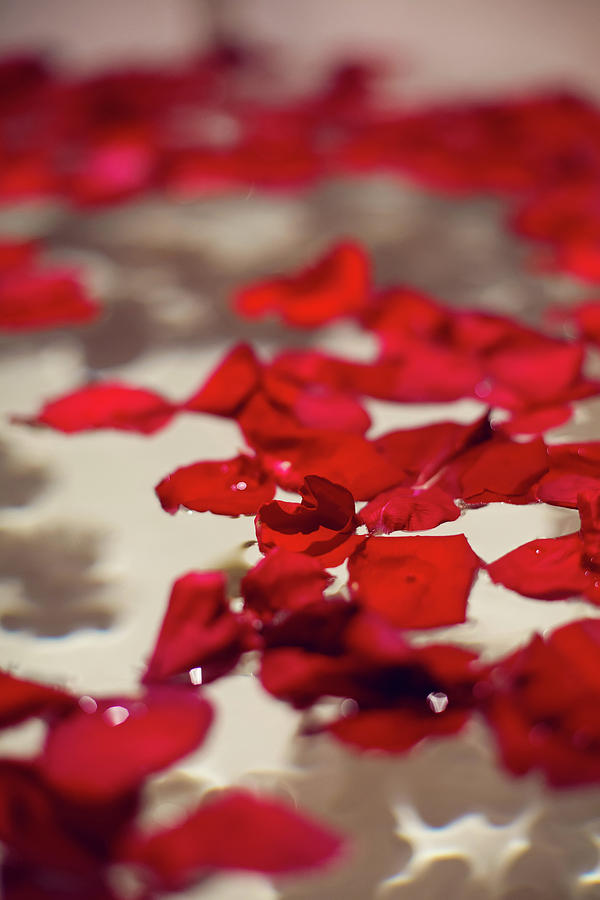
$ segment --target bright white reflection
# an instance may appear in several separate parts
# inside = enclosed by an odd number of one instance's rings
[[[111,725],[116,726],[122,724],[129,716],[129,712],[125,707],[119,706],[115,706],[105,709],[104,716]]]
[[[203,680],[202,667],[197,666],[189,670],[189,677],[192,684],[197,685],[202,684]]]
[[[431,692],[427,697],[427,701],[431,709],[435,713],[440,713],[444,711],[448,705],[448,698],[446,694],[442,692]]]

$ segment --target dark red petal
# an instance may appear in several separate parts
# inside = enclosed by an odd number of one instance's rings
[[[77,698],[58,689],[31,681],[20,679],[6,672],[0,671],[0,728],[16,724],[30,717],[44,715],[48,713],[62,713],[77,705]]]
[[[557,600],[580,594],[585,590],[588,581],[581,563],[583,547],[582,540],[578,534],[569,534],[557,538],[539,539],[523,545],[487,565],[487,570],[493,581],[524,595],[538,599]]]
[[[134,835],[121,850],[123,860],[145,866],[162,889],[179,889],[216,869],[240,869],[274,875],[295,872],[322,866],[340,853],[342,846],[340,837],[304,814],[277,801],[258,797],[240,790],[232,790],[211,796],[184,821],[174,827],[148,836]]]
[[[159,682],[180,674],[188,674],[189,670],[195,669],[193,683],[206,683],[224,674],[235,666],[242,652],[250,647],[253,630],[247,622],[230,610],[225,591],[226,585],[225,575],[221,572],[191,572],[177,580],[173,585],[166,613],[146,672],[143,679],[145,683]]]
[[[370,285],[370,275],[368,259],[363,249],[354,242],[346,241],[335,246],[314,265],[294,275],[267,280],[249,286],[238,292],[235,302],[236,311],[249,318],[260,317],[272,312],[278,313],[286,323],[300,327],[317,327],[339,317],[357,314],[367,302]]]
[[[33,763],[3,758],[0,762],[0,839],[7,849],[15,854],[29,866],[42,865],[72,872],[83,872],[94,866],[94,847],[81,840],[69,821],[68,805],[43,779]]]
[[[325,729],[343,742],[364,750],[377,750],[388,753],[404,753],[422,740],[431,737],[445,737],[456,733],[462,729],[470,717],[470,712],[463,709],[454,710],[447,708],[437,714],[432,711],[428,713],[415,711],[408,708],[401,709],[383,709],[365,710],[337,720]]]
[[[180,507],[202,512],[209,511],[216,514],[232,516],[255,515],[260,506],[269,501],[275,493],[275,482],[256,458],[242,455],[229,460],[200,462],[179,468],[162,480],[155,489],[163,509],[174,515]]]
[[[296,553],[276,547],[254,566],[242,579],[241,589],[246,605],[261,616],[281,610],[295,610],[321,600],[325,589],[332,580],[332,576],[325,572],[317,560],[303,553]]]
[[[86,802],[104,801],[118,796],[138,786],[151,774],[164,768],[198,747],[204,739],[213,718],[211,706],[195,692],[180,688],[150,688],[140,699],[121,698],[99,701],[95,712],[78,711],[63,719],[50,730],[40,761],[40,770],[53,786],[77,801]]]
[[[516,442],[495,438],[470,449],[453,461],[444,472],[438,484],[452,496],[473,504],[494,502],[527,503],[535,499],[535,485],[548,470],[548,459],[545,445],[541,439],[525,442]]]
[[[428,628],[465,622],[468,594],[480,563],[463,534],[440,537],[407,536],[397,537],[369,537],[349,560],[349,582],[352,594],[369,608],[374,610],[396,627],[411,628]]]
[[[151,434],[162,429],[172,418],[176,408],[159,395],[149,390],[135,388],[113,382],[93,383],[45,404],[37,415],[28,419],[15,419],[26,424],[46,426],[67,433],[74,433],[105,428]]]
[[[389,533],[397,530],[416,531],[431,529],[444,522],[456,520],[460,515],[460,511],[450,496],[444,491],[434,486],[430,488],[397,487],[382,493],[372,500],[360,511],[358,518],[373,533]]]
[[[2,276],[0,280],[0,330],[11,331],[23,331],[53,328],[90,321],[99,315],[100,307],[86,295],[81,285],[71,273],[58,271],[42,272],[26,270],[18,270]]]
[[[300,489],[303,498],[301,504],[277,500],[260,508],[256,522],[256,530],[259,547],[263,553],[277,546],[294,552],[306,553],[319,559],[322,566],[334,566],[340,564],[355,548],[362,538],[354,534],[357,522],[354,511],[354,500],[351,493],[345,488],[317,475],[308,475]]]
[[[196,412],[203,412],[227,417],[233,416],[256,389],[260,381],[261,365],[250,346],[242,343],[235,346],[225,357],[200,389],[182,404],[185,409]]]

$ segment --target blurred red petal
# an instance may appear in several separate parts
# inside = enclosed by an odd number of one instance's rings
[[[50,713],[63,713],[77,705],[77,698],[58,689],[35,682],[18,678],[6,672],[0,671],[0,728],[13,725],[33,716],[40,716]]]
[[[53,328],[87,322],[99,315],[100,307],[87,296],[82,286],[70,272],[54,271],[17,270],[4,275],[0,279],[0,330],[11,331],[24,331]]]
[[[198,391],[193,394],[182,406],[186,409],[196,412],[203,412],[223,416],[233,416],[257,388],[260,380],[261,365],[250,345],[240,343],[229,352]]]
[[[246,870],[274,875],[313,869],[333,860],[341,852],[342,844],[340,837],[308,816],[277,801],[265,799],[240,790],[230,790],[211,796],[185,820],[171,828],[154,834],[133,836],[123,847],[122,859],[146,867],[159,887],[165,889],[180,889],[214,870]]]
[[[48,734],[39,765],[48,782],[67,796],[81,802],[107,801],[139,786],[149,775],[162,769],[194,750],[202,743],[211,723],[213,715],[211,705],[195,692],[180,688],[152,687],[138,699],[117,697],[98,701],[97,709],[92,712],[77,711],[53,726]]]
[[[420,712],[406,709],[386,709],[364,710],[340,719],[327,726],[326,730],[342,742],[363,750],[377,750],[393,754],[406,752],[425,738],[450,736],[461,730],[470,718],[470,712],[463,709],[453,710],[446,708],[437,715],[432,709],[428,712]]]
[[[317,327],[342,316],[356,315],[366,303],[370,288],[369,261],[363,249],[355,242],[347,241],[336,245],[313,265],[294,275],[271,279],[248,286],[239,291],[235,301],[235,308],[240,314],[251,318],[260,317],[272,312],[278,313],[286,324],[307,328]]]

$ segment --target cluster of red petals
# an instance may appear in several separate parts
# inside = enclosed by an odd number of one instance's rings
[[[45,716],[49,727],[39,755],[28,761],[5,758],[0,761],[0,835],[4,856],[0,881],[5,896],[11,900],[58,900],[62,898],[88,896],[98,900],[122,900],[121,891],[110,885],[109,868],[115,864],[134,864],[138,870],[144,897],[160,897],[163,891],[184,889],[220,869],[244,869],[269,874],[298,872],[318,866],[338,856],[343,846],[340,836],[283,803],[238,790],[216,795],[202,803],[177,825],[149,833],[137,823],[142,804],[142,789],[148,778],[201,746],[213,720],[213,709],[197,689],[151,684],[139,697],[77,698],[48,687],[3,674],[3,727],[34,716]]]
[[[2,241],[0,245],[0,332],[21,332],[54,328],[88,322],[99,315],[100,307],[87,294],[76,273],[68,269],[44,267],[37,261],[38,249],[34,242]]]
[[[403,631],[456,625],[467,619],[469,593],[482,563],[462,535],[393,535],[455,522],[464,506],[544,502],[580,510],[580,531],[523,545],[484,567],[494,582],[539,600],[580,597],[600,606],[600,442],[547,444],[543,433],[569,419],[576,401],[599,394],[600,385],[585,375],[586,344],[600,342],[600,303],[594,298],[555,315],[571,339],[557,338],[501,315],[454,308],[408,285],[374,288],[368,254],[356,241],[346,238],[295,272],[267,276],[234,292],[233,307],[246,319],[274,316],[295,329],[315,329],[346,317],[374,337],[377,350],[369,362],[350,361],[311,349],[289,351],[263,361],[247,343],[233,347],[203,383],[182,401],[172,402],[154,391],[115,382],[95,382],[48,402],[26,422],[71,434],[100,428],[153,435],[180,414],[212,414],[235,420],[249,451],[227,460],[195,462],[172,471],[155,488],[162,507],[254,516],[261,559],[242,579],[239,598],[232,598],[222,572],[191,572],[176,581],[137,697],[81,698],[0,672],[0,728],[40,717],[47,727],[43,748],[32,761],[0,760],[0,839],[5,847],[0,885],[8,900],[121,899],[108,874],[114,863],[136,866],[144,899],[184,890],[220,867],[278,874],[319,866],[340,853],[340,837],[281,804],[237,790],[215,794],[175,825],[147,834],[137,821],[146,780],[202,745],[214,715],[199,686],[232,672],[247,652],[258,659],[260,681],[267,692],[301,710],[327,697],[343,701],[328,721],[308,717],[304,732],[326,732],[356,748],[402,753],[426,738],[455,734],[478,712],[485,716],[511,773],[539,770],[558,787],[600,781],[600,734],[596,712],[600,698],[599,623],[591,619],[567,625],[488,666],[456,645],[413,646]],[[600,283],[600,111],[593,103],[562,94],[414,109],[381,110],[371,88],[374,73],[363,66],[342,67],[310,97],[270,104],[250,96],[248,85],[261,74],[255,57],[224,46],[173,70],[135,69],[76,79],[58,76],[36,58],[0,61],[0,201],[56,196],[77,206],[103,206],[156,190],[185,196],[245,186],[290,190],[334,174],[387,171],[448,192],[488,192],[510,196],[509,227],[541,247],[536,264]],[[87,322],[99,313],[74,273],[42,266],[32,241],[0,241],[0,329],[13,332]],[[488,409],[470,424],[444,422],[370,437],[369,398],[395,403],[432,403],[474,398]],[[332,595],[329,569],[349,561],[344,593]],[[300,500],[273,500],[276,487],[300,493]]]
[[[326,695],[354,700],[352,712],[327,724],[326,729],[342,740],[359,747],[397,753],[408,749],[425,737],[454,733],[464,726],[476,704],[475,684],[482,675],[475,655],[457,647],[436,645],[424,648],[411,647],[397,631],[377,616],[341,599],[332,598],[307,606],[265,628],[265,644],[260,675],[263,685],[269,692],[299,708],[307,707]]]

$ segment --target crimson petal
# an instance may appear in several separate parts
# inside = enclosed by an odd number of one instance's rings
[[[374,610],[396,627],[409,628],[429,628],[465,622],[468,595],[480,562],[463,535],[433,537],[415,536],[389,537],[369,537],[349,559],[349,583],[353,596],[370,609]]]
[[[68,796],[82,802],[107,801],[139,786],[147,776],[164,768],[195,749],[202,743],[212,721],[212,709],[208,702],[194,692],[179,688],[153,687],[138,699],[116,697],[99,701],[94,712],[78,711],[63,719],[49,731],[39,764],[40,769],[50,784]]]
[[[396,487],[379,495],[372,500],[360,511],[358,518],[373,533],[389,533],[397,530],[416,531],[431,529],[444,522],[453,521],[460,517],[460,511],[452,499],[445,491],[434,486],[429,488]]]
[[[70,434],[88,430],[111,429],[151,434],[162,429],[173,417],[176,407],[154,392],[114,382],[103,382],[90,384],[44,405],[33,418],[14,417],[16,421],[26,424],[44,426]]]
[[[133,835],[122,847],[121,859],[146,867],[161,889],[180,889],[217,869],[246,870],[272,875],[299,872],[321,866],[340,854],[343,842],[338,835],[306,815],[277,801],[259,797],[240,790],[230,790],[212,796],[182,822],[169,829],[150,835]]]
[[[370,285],[369,262],[364,250],[355,242],[345,241],[336,245],[312,266],[294,275],[266,280],[242,289],[235,298],[235,308],[241,314],[250,318],[259,317],[271,312],[277,312],[287,324],[307,328],[317,327],[339,317],[357,314],[367,302]]]
[[[275,492],[275,482],[257,459],[242,454],[230,460],[200,462],[179,468],[162,480],[154,489],[164,510],[174,515],[180,507],[202,512],[208,511],[217,514],[235,517],[241,515],[255,515],[260,506],[270,500]]]
[[[317,560],[303,553],[297,553],[276,547],[254,566],[242,579],[241,589],[246,605],[260,615],[273,614],[280,610],[296,610],[322,600],[323,591],[333,579],[323,568]]]
[[[220,572],[191,572],[176,581],[172,589],[167,610],[143,680],[146,683],[159,682],[180,674],[188,675],[189,670],[196,670],[193,683],[204,683],[209,682],[231,670],[236,664],[241,654],[252,646],[255,632],[247,621],[230,610],[225,591],[226,583],[224,574]]]

